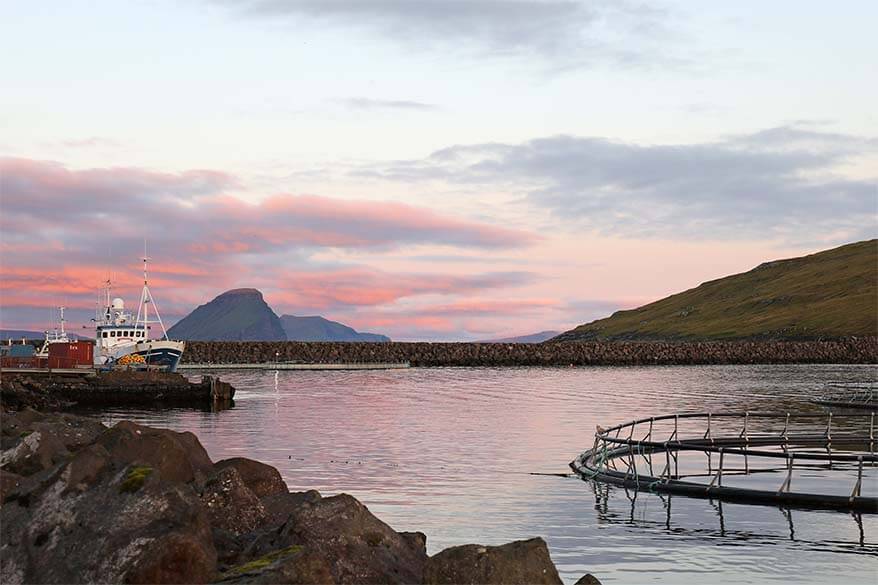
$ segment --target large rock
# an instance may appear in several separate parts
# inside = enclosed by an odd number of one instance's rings
[[[522,541],[517,541],[500,546],[465,545],[446,549],[430,558],[425,565],[423,582],[430,585],[474,585],[478,584],[491,585],[526,585],[533,584],[560,585],[562,582],[555,567],[550,558],[546,544],[541,537]]]
[[[421,581],[426,560],[425,537],[416,538],[402,535],[377,518],[361,503],[346,493],[305,503],[292,510],[288,520],[279,530],[256,541],[248,554],[249,558],[257,558],[268,552],[296,545],[303,546],[324,559],[330,567],[333,581],[340,584],[385,583],[416,583]]]
[[[125,421],[121,421],[97,439],[97,443],[103,446],[116,464],[136,463],[150,466],[160,472],[165,481],[186,483],[196,479],[203,481],[213,471],[213,466],[207,453],[194,434],[187,432],[180,433],[168,430],[148,427]]]
[[[214,576],[216,561],[207,515],[191,487],[165,481],[158,470],[134,464],[115,471],[107,452],[97,448],[89,453],[81,451],[78,472],[74,461],[51,470],[51,476],[38,484],[30,483],[29,491],[3,504],[1,533],[3,546],[0,550],[0,583],[80,583],[103,582],[154,583],[198,583],[210,581]],[[85,477],[92,483],[87,489],[77,489]],[[103,464],[94,463],[103,454]]]
[[[267,513],[266,526],[277,526],[286,523],[293,511],[303,504],[316,502],[322,498],[319,492],[315,490],[309,490],[305,492],[287,492],[282,494],[278,494],[262,497],[261,501],[265,508]]]
[[[320,585],[325,584],[330,585],[334,583],[330,566],[324,557],[307,547],[294,546],[272,552],[262,557],[232,568],[223,573],[221,582],[232,584],[261,584]]]
[[[207,513],[211,526],[238,535],[254,531],[266,518],[266,511],[259,499],[245,484],[238,471],[235,467],[226,467],[218,470],[216,474],[208,479],[201,494],[201,500],[207,509]]]
[[[30,475],[49,468],[69,457],[71,453],[92,442],[106,430],[105,425],[87,418],[64,414],[42,414],[29,408],[17,413],[4,413],[0,445],[4,449],[0,455],[0,468],[20,475]]]
[[[245,485],[259,498],[279,494],[285,494],[288,490],[279,471],[271,466],[248,458],[231,458],[219,461],[215,465],[217,469],[234,468],[238,472]]]

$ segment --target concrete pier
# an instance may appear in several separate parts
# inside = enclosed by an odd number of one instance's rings
[[[401,362],[397,363],[240,363],[218,364],[180,364],[177,369],[181,371],[192,370],[227,370],[231,369],[248,370],[375,370],[406,369],[410,367],[409,362]]]

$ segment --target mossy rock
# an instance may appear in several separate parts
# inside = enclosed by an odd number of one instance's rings
[[[248,562],[231,568],[221,575],[222,579],[238,576],[246,573],[258,571],[270,565],[279,560],[297,553],[303,550],[301,546],[295,545],[287,548],[274,551],[254,560]]]
[[[129,470],[127,475],[120,485],[119,488],[120,493],[133,493],[138,491],[143,485],[148,477],[152,474],[153,470],[151,467],[145,466],[135,466]]]

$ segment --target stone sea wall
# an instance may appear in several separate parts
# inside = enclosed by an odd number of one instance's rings
[[[408,362],[415,367],[459,366],[540,366],[601,365],[768,364],[811,363],[878,364],[878,338],[871,337],[828,341],[723,341],[679,343],[647,342],[569,342],[534,344],[389,342],[385,343],[336,342],[187,342],[183,363],[257,363],[288,362],[297,363],[389,363]]]

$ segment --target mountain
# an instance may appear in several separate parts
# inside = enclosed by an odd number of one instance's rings
[[[168,330],[169,339],[216,341],[282,341],[287,339],[281,321],[264,300],[261,292],[255,289],[242,288],[228,291],[221,294],[208,303],[198,307]]]
[[[387,336],[371,333],[361,333],[346,325],[317,316],[307,316],[301,317],[290,315],[281,315],[280,320],[288,340],[293,341],[353,341],[376,342],[387,342],[391,340]]]
[[[586,340],[695,340],[759,338],[804,339],[878,335],[878,240],[873,239],[846,245],[803,257],[766,262],[747,272],[703,283],[699,286],[632,310],[618,311],[609,317],[582,325],[557,337],[551,341]]]
[[[0,329],[0,341],[6,341],[11,338],[14,342],[19,341],[23,338],[30,340],[41,340],[45,339],[45,332],[29,331],[23,330]],[[86,339],[91,339],[90,337],[81,335],[74,333],[67,332],[68,337],[72,340]]]
[[[559,331],[542,331],[540,332],[521,336],[497,339],[489,340],[479,341],[476,343],[540,343],[559,335]]]

